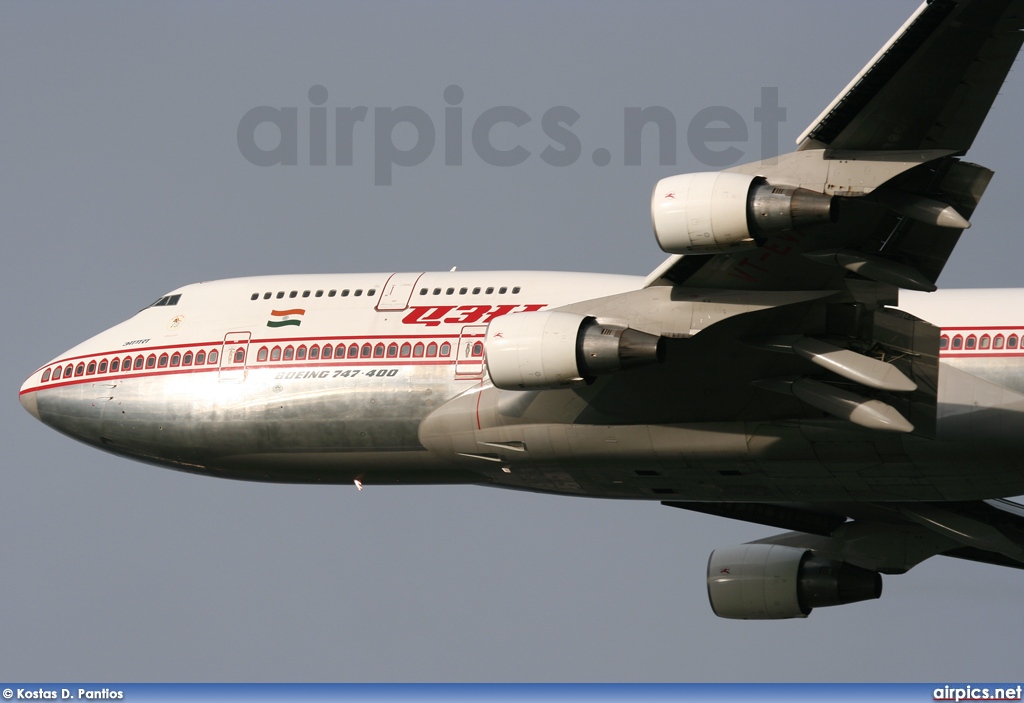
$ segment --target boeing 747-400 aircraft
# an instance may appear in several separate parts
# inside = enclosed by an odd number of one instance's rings
[[[1024,492],[1024,290],[936,291],[936,281],[994,173],[964,159],[1024,41],[1024,0],[928,0],[803,132],[794,153],[721,171],[664,178],[653,190],[652,214],[656,240],[670,258],[648,276],[513,271],[267,276],[191,284],[169,292],[131,318],[60,354],[28,376],[19,395],[25,410],[58,431],[100,449],[183,471],[251,481],[339,484],[475,484],[576,496],[646,500],[780,528],[786,533],[713,552],[706,569],[711,606],[722,617],[756,619],[806,617],[813,608],[878,598],[883,574],[898,574],[937,554],[1024,569],[1024,507],[1006,499]]]

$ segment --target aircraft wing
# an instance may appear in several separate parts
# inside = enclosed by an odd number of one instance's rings
[[[933,0],[922,5],[797,139],[802,149],[824,147],[838,151],[948,149],[963,153],[969,149],[1021,47],[1022,3],[1010,1],[959,2],[955,0]]]
[[[838,504],[760,503],[720,503],[664,501],[663,505],[785,529],[791,532],[755,541],[760,544],[777,544],[810,549],[872,570],[900,573],[936,554],[1024,570],[1024,506],[1012,501],[998,500],[932,503],[842,503]]]
[[[874,269],[873,280],[916,290],[931,290],[993,174],[988,169],[958,160],[970,147],[1024,40],[1024,0],[936,0],[924,3],[798,138],[799,150],[781,157],[729,169],[768,181],[836,196],[838,221],[787,232],[755,249],[704,254],[675,254],[650,274],[645,284],[752,290],[816,290],[841,288],[853,269]]]

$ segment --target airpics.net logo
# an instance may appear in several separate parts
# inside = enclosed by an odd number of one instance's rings
[[[462,105],[466,94],[459,85],[447,85],[433,114],[440,117],[440,130],[430,112],[418,106],[380,107],[328,107],[328,90],[320,84],[308,89],[308,108],[257,106],[244,113],[237,126],[237,145],[243,157],[255,166],[328,166],[330,145],[333,140],[333,166],[356,167],[356,141],[371,139],[374,185],[392,185],[396,167],[409,168],[424,164],[438,150],[445,166],[461,166],[473,159],[496,168],[518,166],[537,156],[546,166],[567,167],[577,163],[587,153],[594,166],[605,167],[614,161],[625,166],[642,166],[645,139],[655,139],[659,166],[677,165],[681,130],[685,130],[685,145],[691,155],[706,166],[719,170],[738,163],[747,156],[750,130],[743,114],[723,105],[702,108],[684,122],[665,106],[623,107],[620,137],[604,142],[619,145],[618,154],[604,146],[587,149],[573,128],[582,120],[579,111],[563,105],[549,107],[537,119],[527,111],[511,105],[499,105],[469,115]],[[779,125],[786,120],[786,109],[779,106],[777,87],[761,87],[759,104],[752,109],[752,118],[759,128],[761,160],[777,156],[779,145]],[[539,129],[547,144],[532,153],[522,142],[535,142],[537,135],[525,131]],[[308,142],[308,154],[300,160],[300,142]],[[473,156],[466,156],[467,144]]]

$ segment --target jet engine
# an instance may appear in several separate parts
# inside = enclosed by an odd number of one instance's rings
[[[592,382],[595,376],[606,374],[662,361],[664,356],[663,338],[629,328],[611,327],[598,324],[594,318],[566,312],[540,311],[514,314],[495,318],[488,326],[485,342],[485,356],[489,375],[495,387],[505,390],[552,389]]]
[[[772,235],[812,225],[835,222],[838,212],[834,197],[801,188],[771,185],[765,179],[745,174],[724,172],[704,172],[678,175],[663,179],[656,184],[652,198],[652,221],[659,246],[666,252],[676,254],[708,254],[756,246]]]
[[[876,572],[844,562],[823,558],[808,550],[788,546],[768,544],[747,544],[715,550],[710,556],[707,574],[708,593],[713,611],[720,617],[736,619],[778,619],[806,617],[814,608],[851,603],[880,597],[882,586],[881,576]]]

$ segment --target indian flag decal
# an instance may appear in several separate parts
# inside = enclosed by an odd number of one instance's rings
[[[301,318],[305,311],[304,309],[291,309],[287,310],[272,310],[271,315],[272,319],[267,322],[267,327],[276,328],[287,326],[299,326],[301,323]]]

